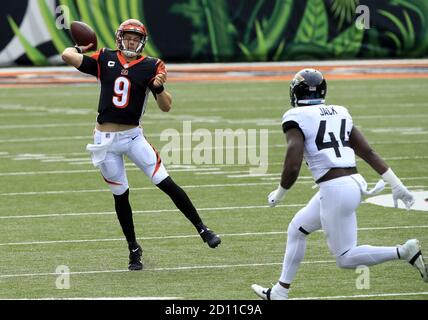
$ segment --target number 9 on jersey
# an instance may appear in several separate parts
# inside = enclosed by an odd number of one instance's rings
[[[131,84],[128,78],[121,76],[116,79],[114,85],[114,95],[112,101],[115,107],[120,108],[124,108],[128,106],[129,100],[130,90]]]

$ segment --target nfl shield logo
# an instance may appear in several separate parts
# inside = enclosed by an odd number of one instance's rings
[[[128,75],[128,70],[126,69],[122,69],[121,71],[121,75]]]

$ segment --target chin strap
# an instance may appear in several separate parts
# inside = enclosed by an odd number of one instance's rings
[[[137,52],[128,50],[124,50],[120,51],[123,52],[121,53],[127,57],[135,57],[137,56]]]
[[[143,42],[140,42],[136,50],[134,51],[129,50],[125,49],[121,50],[121,51],[125,56],[130,57],[134,57],[140,54],[143,50]],[[125,48],[127,48],[126,47],[123,40],[122,41],[122,47]]]

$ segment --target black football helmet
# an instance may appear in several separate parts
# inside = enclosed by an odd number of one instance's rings
[[[324,98],[325,98],[327,91],[327,86],[326,81],[323,76],[318,70],[312,69],[303,69],[296,74],[291,82],[290,87],[290,99],[292,107],[304,105],[308,105],[321,104],[325,102]]]

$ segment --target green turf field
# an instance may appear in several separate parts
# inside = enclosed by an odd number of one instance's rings
[[[91,140],[98,99],[98,86],[0,89],[0,298],[137,297],[176,297],[182,299],[257,299],[249,286],[254,283],[267,286],[277,281],[281,269],[288,223],[294,215],[315,193],[309,171],[302,166],[301,177],[280,207],[272,209],[266,206],[266,195],[278,185],[286,142],[280,128],[281,116],[288,107],[288,83],[229,83],[172,83],[167,86],[174,99],[173,110],[167,114],[159,111],[151,98],[144,120],[145,135],[160,151],[165,143],[159,136],[165,129],[172,128],[182,131],[183,120],[192,120],[192,129],[269,129],[269,165],[267,175],[248,176],[249,163],[242,165],[167,165],[172,178],[185,189],[208,226],[220,234],[223,242],[215,251],[202,242],[192,226],[161,191],[154,188],[146,177],[129,163],[128,172],[136,232],[143,247],[145,269],[140,272],[126,272],[128,255],[127,246],[114,213],[113,200],[107,186],[90,162],[85,147]],[[402,80],[330,81],[327,103],[346,105],[354,118],[354,124],[360,127],[375,148],[387,161],[411,190],[428,189],[428,79]],[[428,299],[428,284],[422,281],[417,271],[401,260],[370,267],[370,289],[356,289],[356,281],[359,276],[354,270],[339,270],[329,253],[322,233],[315,233],[308,238],[307,254],[290,293],[290,298],[325,297],[379,299]],[[358,210],[359,244],[395,245],[414,237],[419,238],[428,257],[428,212],[385,208],[363,203]],[[57,289],[58,276],[55,269],[62,264],[71,270],[69,289]],[[367,166],[359,161],[359,169],[369,183],[376,183],[378,176]]]

